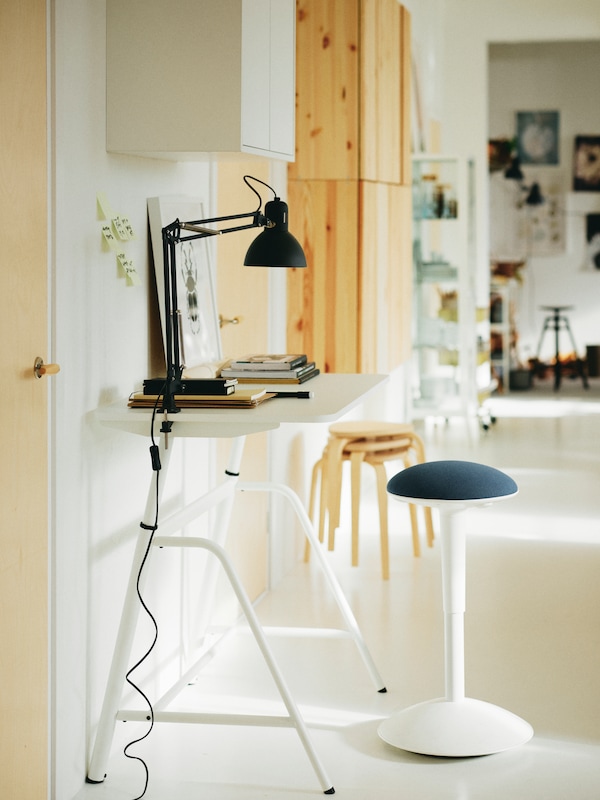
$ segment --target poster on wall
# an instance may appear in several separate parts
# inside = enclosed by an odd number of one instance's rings
[[[176,246],[177,268],[177,291],[180,331],[180,344],[182,359],[185,366],[184,375],[189,378],[214,377],[222,359],[220,331],[217,310],[213,271],[207,237],[195,240],[181,242]],[[196,220],[205,218],[203,204],[200,200],[186,197],[154,197],[147,200],[148,214],[163,335],[163,343],[165,343],[165,323],[163,302],[164,286],[162,228],[176,220]]]
[[[573,187],[574,191],[600,191],[600,136],[589,136],[577,135],[575,139],[574,164],[573,175]]]
[[[589,265],[592,269],[600,270],[600,213],[593,213],[586,215],[586,232],[587,250]]]
[[[556,175],[553,179],[546,179],[541,186],[541,192],[544,199],[543,203],[533,206],[523,204],[519,211],[518,238],[520,246],[519,251],[531,256],[549,256],[564,253],[566,249],[566,224],[565,215],[561,205],[561,200],[564,196],[560,175]]]
[[[517,111],[516,116],[516,128],[517,144],[520,161],[522,165],[559,165],[559,111]]]

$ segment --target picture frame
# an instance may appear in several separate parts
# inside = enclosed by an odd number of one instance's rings
[[[573,186],[573,191],[600,191],[600,135],[577,135],[574,141]]]
[[[180,346],[185,378],[213,377],[217,372],[223,358],[218,314],[216,302],[215,279],[208,237],[176,244],[178,306],[180,311]],[[164,273],[162,229],[177,219],[184,221],[200,220],[205,218],[204,205],[201,199],[180,196],[147,198],[147,204],[149,225],[159,304],[163,345],[166,351],[164,308]]]
[[[559,111],[516,111],[516,125],[517,147],[521,165],[559,165]]]

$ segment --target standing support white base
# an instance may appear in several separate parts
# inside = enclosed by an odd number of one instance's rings
[[[450,701],[440,698],[411,706],[395,714],[380,725],[378,731],[381,738],[390,745],[412,752],[433,756],[456,757],[480,756],[500,752],[525,743],[533,736],[533,729],[527,722],[505,709],[483,701],[467,698],[460,701]]]

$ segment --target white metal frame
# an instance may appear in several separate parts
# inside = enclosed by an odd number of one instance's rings
[[[214,567],[205,571],[203,588],[209,610],[216,583],[218,563],[222,567],[269,669],[287,711],[283,716],[193,713],[168,711],[168,706],[189,681],[190,674],[196,674],[206,656],[206,649],[196,663],[153,705],[154,721],[295,727],[324,793],[333,793],[332,784],[317,754],[304,721],[272,653],[263,629],[224,546],[236,491],[266,491],[281,494],[291,503],[336,601],[345,625],[345,630],[274,628],[278,634],[327,635],[353,638],[376,690],[385,693],[385,687],[361,633],[358,624],[314,531],[310,520],[298,496],[288,486],[269,482],[241,482],[238,477],[246,435],[236,435],[233,439],[225,477],[219,484],[160,523],[157,536],[152,532],[162,488],[165,483],[174,440],[178,435],[178,417],[182,418],[181,435],[225,436],[225,426],[212,417],[203,410],[194,417],[194,412],[185,411],[173,418],[172,434],[161,435],[159,447],[161,470],[152,474],[145,510],[131,567],[130,575],[87,778],[90,783],[104,782],[116,721],[147,719],[147,710],[120,709],[120,704],[140,610],[137,590],[143,591],[153,548],[201,548],[215,556]],[[312,400],[270,400],[276,413],[254,417],[254,410],[229,411],[232,431],[267,429],[277,427],[281,421],[292,421],[294,404],[301,413]],[[381,376],[359,376],[361,380],[350,393],[349,376],[339,376],[342,389],[336,412],[313,408],[312,419],[318,421],[336,416],[356,403],[366,389],[357,389],[363,384],[370,389],[383,381]],[[211,538],[173,535],[187,523],[211,509],[217,510]],[[139,433],[141,420],[149,425],[149,413],[129,410],[130,417],[115,409],[104,414],[104,423]],[[329,384],[337,376],[321,376],[320,386]],[[328,392],[323,392],[324,403],[330,403]],[[209,622],[206,618],[200,623],[205,626]],[[351,395],[353,401],[343,405]]]

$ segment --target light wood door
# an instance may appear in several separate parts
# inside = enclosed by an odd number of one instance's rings
[[[4,424],[0,489],[2,516],[0,532],[0,798],[44,798],[48,794],[48,490],[47,406],[48,376],[38,381],[32,371],[36,355],[47,361],[47,189],[46,118],[46,0],[0,2],[0,334],[4,383],[0,395],[0,418]]]
[[[260,268],[244,268],[243,259],[250,244],[260,231],[251,229],[218,238],[216,247],[217,275],[217,305],[219,313],[226,319],[239,319],[238,324],[226,324],[220,329],[224,356],[240,356],[247,353],[266,351],[268,339],[268,270]],[[238,493],[234,507],[227,546],[251,599],[258,597],[265,589],[267,581],[267,497],[264,493]],[[269,162],[256,160],[249,162],[233,160],[218,163],[217,200],[217,214],[224,215],[255,210],[259,201],[243,182],[243,175],[249,174],[269,183]],[[241,480],[267,480],[267,434],[262,433],[247,437],[241,469]],[[219,466],[224,470],[230,443],[226,441],[219,444]],[[255,185],[265,200],[271,199],[267,190]]]

